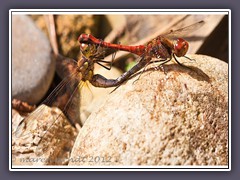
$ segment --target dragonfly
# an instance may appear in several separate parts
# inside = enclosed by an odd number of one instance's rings
[[[118,79],[114,80],[105,79],[99,75],[95,76],[94,84],[99,87],[103,87],[107,85],[110,86],[119,86],[131,76],[138,71],[145,67],[151,63],[156,63],[161,62],[160,66],[162,67],[163,65],[173,59],[180,65],[183,66],[178,60],[177,57],[184,57],[190,60],[193,60],[185,56],[189,48],[189,43],[185,39],[181,38],[185,35],[198,29],[206,23],[204,21],[200,21],[196,23],[176,30],[172,30],[169,32],[162,35],[157,36],[157,37],[150,41],[145,45],[136,45],[136,46],[117,44],[109,43],[97,38],[90,34],[81,34],[78,39],[79,43],[90,44],[94,44],[103,47],[117,50],[126,51],[135,54],[141,57],[139,61],[133,68],[126,72],[121,76]],[[152,60],[157,59],[159,60]]]

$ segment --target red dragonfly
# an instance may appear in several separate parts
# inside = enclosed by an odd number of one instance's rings
[[[184,57],[189,58],[185,56],[187,52],[189,47],[189,43],[181,37],[202,27],[206,23],[203,21],[199,21],[199,22],[183,28],[176,30],[172,30],[165,34],[161,35],[150,41],[145,45],[139,45],[135,46],[116,44],[108,43],[96,38],[90,34],[81,34],[77,40],[81,43],[98,45],[102,47],[131,52],[142,57],[142,58],[138,64],[130,70],[129,74],[133,74],[142,68],[142,67],[154,62],[164,62],[160,65],[162,65],[170,61],[173,57],[176,62],[180,65],[182,65],[177,59],[176,57]],[[155,58],[161,59],[157,61],[150,61]]]

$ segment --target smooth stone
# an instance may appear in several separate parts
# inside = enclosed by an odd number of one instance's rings
[[[25,15],[13,15],[12,18],[12,97],[29,103],[34,104],[38,103],[43,97],[46,93],[52,81],[54,75],[55,67],[55,62],[51,54],[51,47],[48,39],[44,33],[35,25],[31,18]]]
[[[128,81],[108,96],[106,101],[90,115],[79,133],[74,145],[71,156],[70,166],[108,166],[119,165],[123,166],[136,165],[152,165],[156,166],[171,165],[228,165],[228,64],[215,58],[202,55],[187,55],[196,61],[190,61],[184,57],[178,60],[192,69],[190,69],[180,66],[174,62],[166,64],[164,67],[166,74],[160,69],[153,68],[142,73],[139,80],[137,76]]]

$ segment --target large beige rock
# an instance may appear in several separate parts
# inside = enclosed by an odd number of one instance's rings
[[[192,55],[196,62],[182,58],[178,61],[185,63],[192,70],[180,66],[174,63],[165,65],[166,75],[160,70],[151,69],[142,74],[139,80],[135,81],[138,77],[133,78],[123,85],[110,95],[100,108],[91,114],[81,130],[77,138],[73,148],[69,165],[228,165],[228,65],[220,60],[211,57],[200,55]]]

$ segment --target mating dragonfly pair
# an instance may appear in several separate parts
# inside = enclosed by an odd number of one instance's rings
[[[62,82],[60,83],[43,103],[49,106],[51,106],[55,98],[64,87],[66,85],[73,86],[70,88],[74,94],[75,90],[82,84],[79,82],[84,82],[89,81],[93,86],[98,87],[106,88],[111,87],[117,87],[130,78],[136,73],[148,65],[152,63],[160,63],[160,67],[161,66],[173,59],[180,65],[182,64],[177,60],[177,57],[184,57],[189,58],[185,56],[188,50],[189,46],[188,42],[180,37],[201,27],[204,23],[204,21],[200,21],[192,25],[161,35],[150,41],[145,45],[132,46],[117,44],[108,43],[94,37],[94,36],[87,34],[81,34],[78,39],[80,46],[81,56],[80,60],[72,62],[75,66],[74,72],[68,77],[64,78]],[[112,65],[113,61],[109,62],[103,60],[103,54],[99,50],[100,47],[131,52],[139,56],[140,56],[140,61],[128,71],[124,73],[116,79],[108,79],[99,74],[94,74],[94,64],[96,63],[110,70]],[[38,109],[32,113],[36,115],[31,115],[24,119],[19,125],[16,131],[17,134],[22,134],[17,131],[22,131],[24,125],[31,121],[35,118],[41,115],[43,109]],[[66,105],[62,110],[67,117],[68,117],[67,113],[71,103],[71,96]],[[100,63],[108,63],[110,67],[107,67]]]

